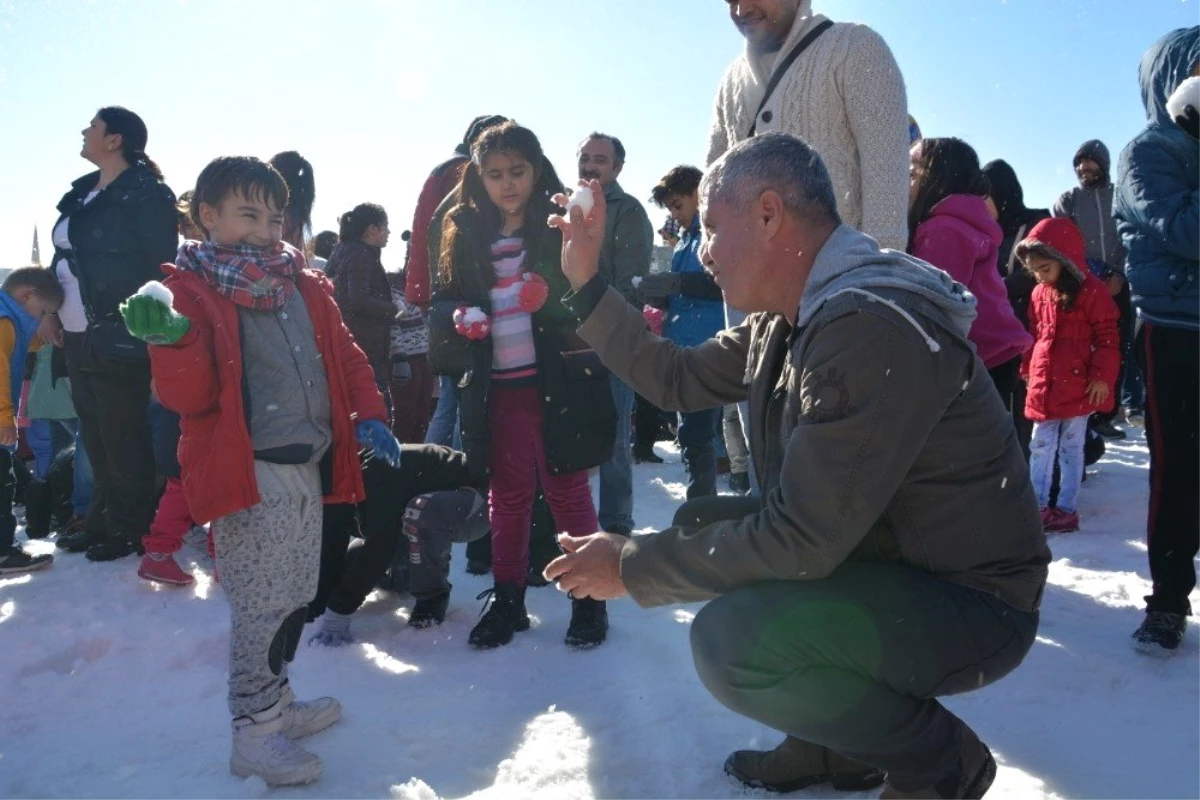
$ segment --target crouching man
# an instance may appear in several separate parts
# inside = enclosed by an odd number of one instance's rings
[[[682,348],[649,332],[639,314],[594,276],[605,224],[600,190],[592,214],[551,221],[564,231],[563,267],[575,292],[569,299],[583,322],[579,330],[617,377],[664,410],[687,412],[749,400],[751,458],[763,491],[760,502],[747,506],[746,498],[699,498],[680,509],[674,528],[631,539],[603,534],[559,540],[566,552],[545,573],[574,596],[613,599],[628,592],[642,606],[709,600],[690,630],[695,664],[704,686],[728,708],[788,735],[773,752],[734,752],[725,769],[750,785],[784,791],[827,782],[839,788],[868,788],[887,779],[883,797],[980,798],[994,779],[996,762],[974,732],[935,699],[989,685],[1019,666],[1034,641],[1049,555],[1026,465],[1010,417],[967,337],[975,300],[941,271],[896,251],[881,251],[874,240],[840,223],[829,175],[818,154],[794,136],[770,132],[741,143],[712,165],[699,188],[704,239],[700,256],[733,307],[751,314],[744,322],[695,347]]]

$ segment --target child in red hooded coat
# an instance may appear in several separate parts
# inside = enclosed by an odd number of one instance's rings
[[[1029,469],[1047,532],[1076,531],[1079,525],[1076,502],[1083,475],[1087,420],[1091,413],[1111,410],[1120,362],[1118,310],[1104,284],[1087,270],[1084,240],[1077,226],[1070,219],[1056,218],[1039,221],[1016,249],[1026,270],[1038,281],[1029,307],[1029,323],[1036,342],[1022,359],[1021,374],[1028,384],[1025,415],[1034,422]],[[1047,508],[1056,453],[1061,475],[1057,507]]]

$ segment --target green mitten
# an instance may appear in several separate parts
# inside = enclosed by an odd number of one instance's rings
[[[190,330],[190,321],[159,300],[149,295],[139,294],[131,297],[121,304],[120,310],[130,334],[152,345],[174,345]]]

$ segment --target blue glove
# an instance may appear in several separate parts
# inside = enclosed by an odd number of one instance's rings
[[[374,457],[378,457],[394,468],[399,468],[401,459],[401,451],[399,442],[382,422],[375,420],[367,420],[356,423],[355,432],[358,442],[374,451]]]

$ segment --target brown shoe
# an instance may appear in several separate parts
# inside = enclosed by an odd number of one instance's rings
[[[936,800],[946,800],[952,798],[964,798],[970,800],[977,800],[985,795],[995,778],[997,767],[991,752],[970,729],[963,725],[959,762],[954,771],[945,776],[932,786],[905,790],[900,790],[888,782],[880,796],[882,800],[899,800],[929,798]]]
[[[876,787],[884,782],[884,773],[878,769],[842,756],[824,747],[789,736],[772,751],[737,751],[730,755],[724,764],[725,772],[751,788],[783,793],[796,791],[816,784],[829,783],[836,790],[864,790]]]

